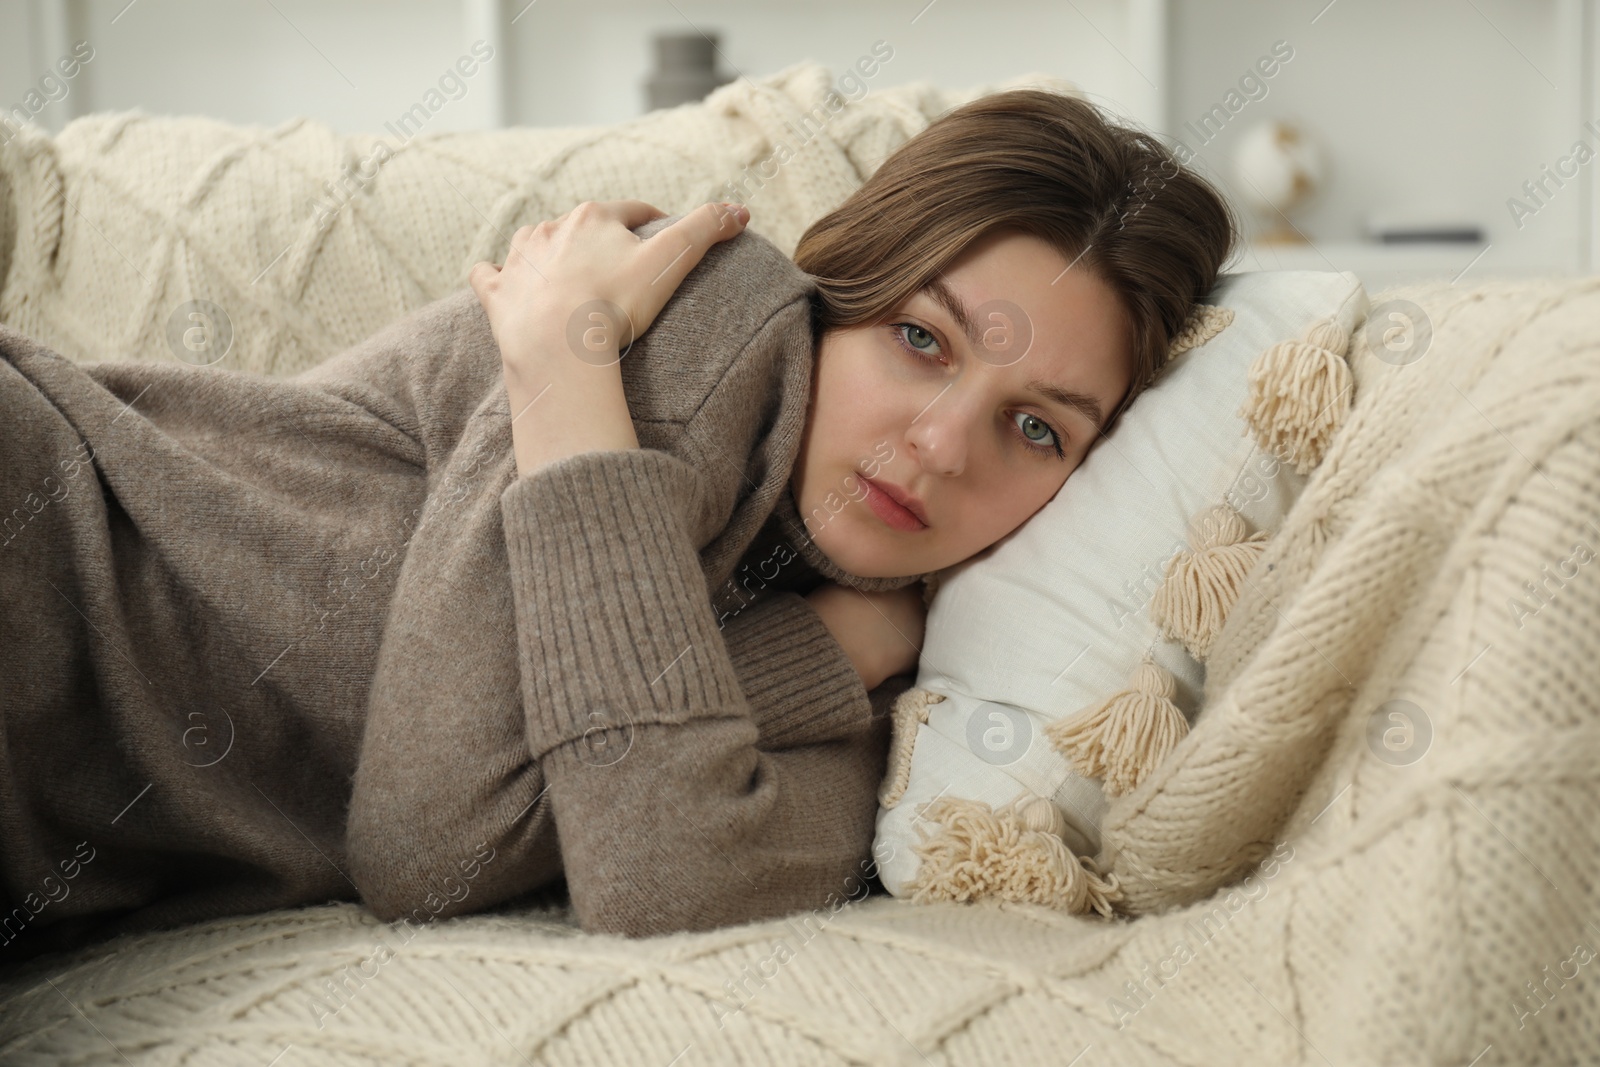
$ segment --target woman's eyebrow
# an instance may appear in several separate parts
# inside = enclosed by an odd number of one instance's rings
[[[1092,423],[1097,433],[1104,430],[1104,416],[1097,399],[1087,394],[1064,388],[1040,379],[1029,379],[1027,386],[1039,399],[1050,401],[1063,408],[1077,411]],[[922,290],[942,307],[957,322],[973,349],[984,347],[975,317],[966,305],[941,278],[936,276],[925,283]]]

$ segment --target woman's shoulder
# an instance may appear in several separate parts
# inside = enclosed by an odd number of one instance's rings
[[[623,355],[624,382],[635,417],[679,422],[693,415],[741,356],[771,355],[772,369],[778,369],[779,355],[810,351],[810,301],[816,282],[766,237],[748,230],[712,246],[665,304],[651,325]],[[648,239],[683,216],[679,214],[653,220],[633,229],[639,237]]]
[[[725,307],[737,320],[763,319],[760,313],[764,308],[768,313],[815,291],[815,281],[797,266],[793,260],[763,235],[747,226],[741,233],[712,245],[679,287],[676,296],[713,298],[739,301],[739,307]],[[679,213],[655,219],[634,228],[633,232],[642,238],[649,239],[687,214]]]

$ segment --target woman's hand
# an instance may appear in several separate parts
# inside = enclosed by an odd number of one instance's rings
[[[870,692],[888,678],[916,670],[923,642],[927,609],[924,602],[921,582],[892,591],[866,592],[826,582],[807,595],[806,599],[855,666],[865,688]]]
[[[646,239],[630,231],[666,213],[640,200],[586,201],[559,218],[520,228],[513,236],[504,267],[479,261],[467,277],[486,313],[502,357],[504,379],[511,403],[513,439],[519,476],[556,460],[589,451],[639,447],[621,382],[620,361],[627,346],[648,328],[675,290],[713,244],[743,231],[748,210],[711,202]]]

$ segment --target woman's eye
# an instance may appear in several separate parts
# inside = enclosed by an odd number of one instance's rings
[[[1022,421],[1017,424],[1018,428],[1024,439],[1034,447],[1041,447],[1045,450],[1058,455],[1062,452],[1061,444],[1054,431],[1042,420],[1028,412],[1017,412]],[[1034,436],[1033,433],[1037,433],[1042,436]]]
[[[919,355],[930,356],[939,354],[937,340],[930,331],[913,323],[906,322],[893,324],[893,327],[906,347],[910,348]]]

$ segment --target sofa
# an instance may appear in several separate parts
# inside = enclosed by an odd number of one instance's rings
[[[1137,861],[1139,916],[1111,920],[1004,901],[914,904],[876,892],[778,920],[638,941],[582,933],[557,897],[434,924],[403,937],[356,903],[331,903],[153,932],[0,966],[0,1063],[687,1064],[1573,1064],[1600,1052],[1600,567],[1600,277],[1414,284],[1371,294],[1373,313],[1415,307],[1430,334],[1420,358],[1393,359],[1380,317],[1351,336],[1352,412],[1254,569],[1210,654],[1201,714],[1175,752],[1107,817],[1103,848]],[[305,119],[268,129],[131,111],[82,116],[53,137],[29,127],[0,145],[0,319],[77,360],[186,358],[188,329],[225,340],[229,367],[293,375],[462,285],[474,261],[502,258],[513,230],[587,199],[642,198],[672,214],[739,189],[756,230],[786,250],[897,146],[950,106],[1015,85],[1077,90],[1044,74],[954,92],[923,84],[875,89],[836,111],[832,73],[806,62],[616,126],[422,135],[386,154],[375,135],[341,135]],[[800,150],[772,165],[783,140]]]

